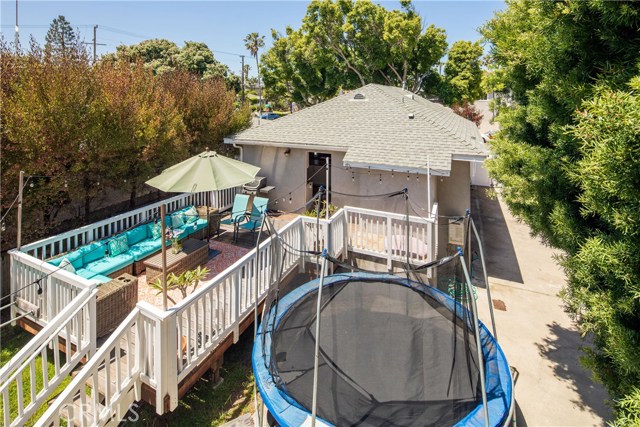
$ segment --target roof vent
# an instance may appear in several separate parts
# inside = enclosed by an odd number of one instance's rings
[[[365,98],[365,96],[364,95],[360,93],[356,93],[353,98],[355,100],[364,100]]]

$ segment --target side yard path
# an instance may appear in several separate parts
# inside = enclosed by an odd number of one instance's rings
[[[591,373],[580,365],[581,347],[588,346],[589,342],[581,338],[574,323],[563,309],[561,299],[557,296],[565,281],[564,273],[553,259],[554,251],[531,236],[527,225],[516,220],[502,201],[487,197],[484,187],[472,190],[472,212],[482,240],[487,258],[487,268],[494,307],[503,305],[503,310],[495,309],[498,338],[511,366],[517,370],[517,382],[515,388],[518,427],[585,426],[603,426],[612,418],[611,410],[607,405],[608,395],[601,385],[592,380]],[[482,318],[489,327],[489,317],[485,293],[479,289],[479,307]],[[481,267],[478,260],[474,266]]]

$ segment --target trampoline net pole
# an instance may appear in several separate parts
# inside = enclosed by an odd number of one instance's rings
[[[314,361],[313,386],[312,405],[312,410],[311,427],[315,427],[317,414],[317,403],[318,381],[319,359],[319,350],[321,323],[322,292],[322,289],[324,284],[325,272],[327,260],[326,254],[324,254],[322,261],[322,266],[320,272],[320,278],[318,288],[318,295],[317,300],[315,340]]]
[[[494,313],[491,295],[490,288],[483,250],[483,245],[473,219],[471,219],[471,226],[477,241],[480,254],[481,263],[483,271],[483,275],[486,289],[487,297],[492,326],[493,335],[496,341],[498,341],[497,331],[495,322]]]
[[[482,395],[483,407],[485,419],[485,426],[489,427],[489,416],[487,395],[486,386],[486,377],[485,373],[484,360],[480,338],[480,330],[476,303],[473,294],[473,289],[468,271],[463,258],[460,258],[462,269],[464,274],[471,307],[475,330],[475,337],[478,356],[478,362],[480,377]]]

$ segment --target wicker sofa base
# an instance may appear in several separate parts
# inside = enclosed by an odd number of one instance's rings
[[[121,269],[109,274],[108,277],[114,279],[124,274],[127,274],[132,275],[134,266],[133,264],[130,264],[125,267]]]
[[[129,274],[125,273],[110,281],[99,286],[96,301],[96,332],[98,337],[104,336],[116,329],[120,324],[135,307],[138,299],[138,282],[137,278]]]

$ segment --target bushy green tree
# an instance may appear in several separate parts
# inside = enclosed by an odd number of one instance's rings
[[[482,80],[482,61],[483,49],[479,42],[457,41],[452,46],[448,53],[448,58],[444,70],[444,76],[440,93],[443,102],[448,105],[468,102],[472,103],[484,96],[481,84]]]
[[[263,57],[262,73],[265,77],[266,92],[286,97],[303,105],[312,104],[334,95],[341,89],[351,89],[370,83],[378,83],[405,87],[417,93],[437,81],[435,67],[447,49],[446,36],[443,30],[432,25],[424,29],[422,20],[409,0],[400,2],[400,10],[389,10],[368,0],[314,0],[309,5],[300,30],[287,29],[286,35],[275,33],[273,46]]]
[[[514,0],[483,27],[482,33],[492,44],[491,60],[501,71],[500,79],[513,94],[514,106],[501,112],[501,133],[492,143],[495,159],[489,162],[490,173],[504,185],[503,195],[513,213],[526,221],[534,233],[566,253],[562,260],[568,280],[564,295],[568,309],[575,314],[582,333],[593,333],[595,348],[587,351],[585,362],[605,385],[616,403],[617,418],[620,425],[630,425],[640,417],[637,391],[640,381],[640,233],[638,209],[640,202],[640,103],[638,98],[640,54],[640,4],[629,2],[610,2],[599,0],[552,2]]]
[[[103,62],[119,62],[132,63],[141,62],[157,75],[177,71],[188,71],[204,79],[223,79],[229,87],[236,91],[240,91],[240,78],[231,72],[229,67],[217,60],[212,52],[205,43],[189,41],[181,48],[175,43],[165,39],[151,39],[132,45],[121,45],[117,47],[115,53],[105,55],[102,59]]]

